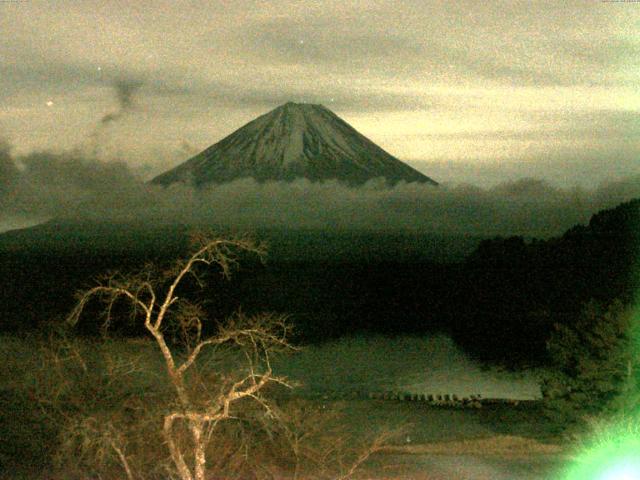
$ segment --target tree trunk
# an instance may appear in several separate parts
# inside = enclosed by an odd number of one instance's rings
[[[185,462],[181,452],[180,451],[173,438],[172,431],[173,422],[175,418],[173,415],[167,415],[164,420],[164,426],[163,431],[171,456],[180,476],[181,480],[194,480],[191,472]]]
[[[195,480],[205,480],[206,461],[205,452],[205,443],[202,438],[203,424],[205,423],[200,419],[190,421],[190,426],[193,438],[194,446],[194,464]]]

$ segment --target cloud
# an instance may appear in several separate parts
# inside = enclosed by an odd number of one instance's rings
[[[179,98],[207,108],[248,109],[262,111],[269,110],[290,101],[321,104],[333,109],[357,112],[380,112],[426,110],[449,104],[451,99],[445,95],[397,91],[379,86],[370,86],[359,88],[339,77],[327,76],[310,83],[283,83],[275,79],[257,83],[248,83],[240,86],[224,81],[195,78],[191,78],[188,82],[168,76],[160,83],[154,84],[145,79],[145,94]]]
[[[339,18],[322,16],[308,18],[292,15],[286,15],[257,23],[239,38],[246,50],[256,52],[282,68],[305,66],[318,74],[361,75],[375,81],[415,79],[421,78],[432,82],[469,81],[488,80],[511,86],[562,86],[608,84],[623,81],[616,71],[632,62],[640,49],[640,43],[606,32],[620,28],[610,16],[604,23],[594,11],[582,12],[581,31],[569,17],[578,5],[560,8],[556,5],[538,9],[534,12],[520,5],[480,7],[476,4],[458,5],[456,9],[405,3],[401,9],[383,5],[369,9],[356,17],[351,10]],[[509,24],[505,24],[504,18],[510,18]],[[472,9],[474,16],[467,15]]]
[[[345,71],[352,71],[368,68],[374,71],[394,69],[399,74],[424,59],[420,57],[426,53],[420,42],[416,40],[415,35],[404,33],[400,30],[380,32],[380,28],[370,23],[366,29],[338,21],[334,18],[293,18],[282,17],[268,20],[254,26],[248,35],[244,37],[253,49],[267,52],[274,63],[282,65],[290,64],[325,65]]]
[[[237,109],[270,109],[289,101],[319,103],[338,109],[361,112],[416,110],[432,109],[446,103],[446,98],[440,95],[397,91],[380,86],[370,85],[359,88],[341,76],[326,75],[314,82],[284,83],[278,78],[257,82],[248,81],[240,85],[230,80],[216,79],[195,75],[186,78],[183,73],[164,68],[147,69],[143,71],[125,66],[103,66],[92,63],[54,62],[48,59],[38,63],[13,66],[0,64],[0,78],[1,94],[7,96],[43,90],[52,95],[73,94],[95,102],[95,88],[111,88],[117,102],[117,109],[102,116],[101,123],[106,125],[121,119],[127,114],[135,112],[141,97],[151,100],[181,99],[199,106],[205,105]],[[362,37],[360,44],[375,44],[374,38]],[[176,116],[174,108],[167,113]],[[186,115],[191,113],[187,108]]]
[[[484,79],[493,80],[519,86],[535,86],[539,87],[550,86],[561,86],[581,84],[587,81],[581,70],[577,71],[572,75],[564,75],[556,69],[545,69],[535,65],[518,65],[527,62],[522,59],[502,59],[494,54],[489,54],[470,49],[466,50],[450,49],[447,55],[458,69]]]
[[[278,87],[274,85],[273,88],[256,89],[225,96],[221,101],[235,102],[235,106],[274,108],[289,101],[322,104],[331,109],[356,112],[384,112],[395,111],[428,110],[444,103],[444,99],[437,95],[429,95],[403,94],[381,90],[371,89],[365,92],[349,92],[347,88],[339,85],[325,86],[312,86],[304,88]]]
[[[20,164],[20,169],[13,169],[14,174],[9,186],[8,194],[0,197],[0,218],[20,219],[63,217],[69,212],[77,218],[82,218],[88,214],[93,205],[110,205],[115,211],[123,205],[118,203],[118,197],[131,199],[140,186],[139,182],[123,162],[103,162],[91,157],[87,157],[79,151],[61,153],[42,151],[16,157],[9,157],[10,164]]]
[[[144,83],[143,80],[134,78],[118,78],[113,81],[112,85],[117,103],[117,109],[102,116],[96,127],[89,136],[89,142],[90,156],[97,157],[105,154],[108,146],[107,129],[110,125],[120,121],[125,115],[135,112],[135,98]]]
[[[143,84],[142,80],[134,79],[118,79],[113,84],[114,89],[118,103],[118,110],[107,114],[102,117],[100,123],[104,125],[118,120],[125,114],[132,111],[134,108],[134,97]]]
[[[0,203],[8,196],[12,186],[16,181],[19,174],[18,168],[15,164],[11,155],[11,149],[9,143],[0,137]]]
[[[27,51],[21,61],[13,63],[3,62],[0,58],[0,84],[4,96],[9,97],[23,92],[44,91],[51,93],[65,92],[71,89],[76,90],[86,87],[101,84],[103,75],[94,66],[87,64],[78,64],[70,62],[55,62],[48,60],[33,52]]]
[[[594,189],[558,188],[538,179],[521,179],[486,188],[471,185],[431,186],[402,183],[390,188],[375,180],[359,188],[348,187],[337,182],[312,183],[302,179],[290,183],[276,182],[258,183],[249,178],[197,190],[185,184],[175,184],[165,188],[142,183],[124,163],[100,161],[77,152],[55,153],[43,151],[13,158],[5,147],[2,165],[21,165],[21,170],[14,169],[11,196],[0,203],[0,218],[56,218],[149,222],[209,223],[237,230],[252,230],[264,227],[273,227],[286,229],[311,228],[346,231],[400,231],[424,233],[478,235],[520,235],[546,237],[559,234],[577,223],[586,223],[594,212],[640,195],[640,176],[606,184]]]
[[[84,101],[95,101],[96,88],[109,88],[114,92],[119,111],[131,111],[136,105],[136,97],[143,89],[145,95],[158,96],[182,95],[192,93],[182,73],[173,71],[170,67],[141,68],[136,66],[110,62],[98,62],[81,59],[59,59],[43,57],[35,52],[26,51],[20,62],[10,63],[0,59],[0,95],[9,98],[36,92],[45,92],[49,95],[76,95]]]

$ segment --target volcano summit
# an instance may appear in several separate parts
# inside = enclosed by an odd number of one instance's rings
[[[334,179],[352,185],[360,185],[373,178],[382,177],[392,184],[402,181],[438,184],[434,181],[391,155],[368,139],[328,109],[321,105],[288,102],[253,120],[220,141],[175,168],[155,177],[150,183],[164,185],[176,182],[187,182],[198,186],[210,183],[222,183],[245,177],[251,177],[259,181],[290,181],[300,177],[315,181]]]

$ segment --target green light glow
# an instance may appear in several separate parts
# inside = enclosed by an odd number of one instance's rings
[[[596,446],[583,452],[562,478],[566,480],[640,480],[640,437],[635,436],[635,438],[629,437],[614,440],[607,444]]]
[[[598,433],[590,445],[583,450],[560,478],[564,480],[640,480],[640,421],[636,419],[628,419],[605,432]]]
[[[597,429],[595,433],[582,447],[572,461],[558,478],[562,480],[640,480],[640,405],[638,401],[639,376],[637,371],[628,373],[636,380],[632,387],[628,392],[632,404],[636,404],[627,414],[606,426]],[[637,291],[629,326],[631,358],[640,359],[640,291]],[[635,266],[636,275],[640,275],[640,256]]]
[[[636,480],[640,478],[640,461],[633,459],[622,459],[613,467],[604,472],[604,474],[599,477],[599,480]]]

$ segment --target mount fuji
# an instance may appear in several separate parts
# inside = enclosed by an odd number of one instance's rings
[[[360,185],[371,179],[382,177],[390,184],[401,182],[416,182],[438,185],[435,181],[402,162],[372,142],[327,108],[321,105],[289,102],[253,120],[226,137],[180,165],[152,179],[151,184],[168,185],[178,181],[200,186],[210,183],[222,183],[245,177],[251,177],[258,181],[290,181],[301,177],[313,181],[336,180],[351,185]]]

